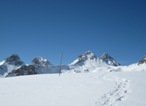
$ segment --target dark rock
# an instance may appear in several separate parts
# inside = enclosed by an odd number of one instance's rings
[[[22,62],[20,58],[17,54],[14,54],[9,57],[5,59],[5,63],[6,62],[9,64],[19,66],[24,64],[23,60]]]
[[[1,65],[0,68],[0,74],[3,75],[6,71],[7,69],[6,65]]]
[[[119,66],[120,64],[112,57],[107,53],[104,53],[99,59],[106,63],[107,64],[113,66]]]
[[[138,63],[138,65],[143,64],[145,63],[146,65],[146,56],[144,56]]]
[[[28,65],[24,65],[22,66],[18,69],[14,70],[5,77],[15,76],[26,75],[28,75],[37,74],[35,70],[36,70],[34,66],[32,65],[30,65],[26,66]]]
[[[42,66],[46,66],[46,67],[50,65],[52,65],[48,60],[41,57],[37,57],[33,59],[31,64],[34,65]]]
[[[95,60],[96,62],[97,57],[93,52],[89,51],[88,51],[83,54],[78,56],[77,61],[74,63],[73,61],[72,65],[80,65],[81,66],[85,64],[83,63],[87,60]]]

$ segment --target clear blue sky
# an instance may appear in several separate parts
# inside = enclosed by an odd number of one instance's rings
[[[1,61],[8,56],[14,53],[19,54],[19,55],[25,63],[30,63],[33,58],[37,56],[41,56],[48,59],[51,63],[55,64],[59,64],[61,52],[65,53],[64,54],[63,63],[68,64],[72,62],[78,55],[88,50],[92,51],[98,56],[107,51],[112,56],[118,60],[122,64],[129,64],[137,62],[141,58],[146,54],[146,0],[0,0],[0,61]]]

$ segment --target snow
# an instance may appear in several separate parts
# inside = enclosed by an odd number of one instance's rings
[[[3,106],[8,106],[12,105],[17,106],[44,106],[94,106],[97,99],[101,94],[102,96],[102,92],[106,92],[107,88],[112,89],[112,87],[116,85],[115,84],[106,80],[101,80],[99,76],[102,74],[100,72],[99,75],[90,73],[92,74],[62,74],[60,77],[58,74],[54,74],[48,75],[50,74],[43,75],[25,76],[2,79],[1,77],[0,82],[0,86],[1,84],[0,91],[0,104]]]
[[[0,106],[58,106],[139,106],[146,106],[146,100],[145,102],[146,95],[145,91],[146,87],[146,80],[145,82],[146,74],[146,64],[140,64],[136,63],[128,66],[117,66],[117,67],[106,64],[98,58],[90,51],[89,51],[84,54],[80,55],[72,64],[68,65],[61,65],[62,73],[60,77],[57,73],[59,72],[60,66],[49,66],[44,65],[45,63],[49,64],[47,60],[42,58],[36,58],[40,61],[35,61],[43,64],[37,70],[40,74],[28,76],[11,77],[3,78],[5,76],[14,69],[20,68],[22,66],[16,66],[12,64],[9,64],[4,61],[0,62],[1,69],[1,73],[6,70],[5,74],[0,76]],[[53,74],[47,74],[48,72]]]
[[[129,71],[107,72],[98,72],[99,71],[92,73],[93,72],[87,73],[81,73],[77,74],[73,73],[64,73],[60,76],[57,74],[46,74],[38,75],[24,76],[14,77],[4,78],[0,78],[0,105],[3,106],[12,106],[10,105],[17,106],[139,106],[145,106],[146,104],[146,100],[145,102],[146,95],[145,91],[146,87],[146,80],[145,82],[146,72],[144,71]]]
[[[4,61],[0,62],[0,66],[4,64],[5,63],[5,59]]]
[[[114,67],[110,67],[115,71],[146,71],[146,64],[142,64],[138,65],[138,63],[133,63],[135,64],[132,64],[128,66],[122,66]]]
[[[142,71],[144,72],[126,72],[114,73],[113,75],[118,77],[121,78],[125,78],[129,80],[130,82],[130,88],[131,92],[128,96],[127,100],[124,102],[119,103],[118,106],[145,106],[146,104],[145,97],[146,99],[146,92],[145,94],[146,84],[145,78],[146,76],[146,72]]]

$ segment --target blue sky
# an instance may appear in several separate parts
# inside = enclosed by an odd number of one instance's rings
[[[0,0],[0,61],[12,54],[18,54],[25,63],[30,63],[33,58],[37,56],[41,56],[48,59],[51,63],[56,64],[60,64],[60,56],[63,51],[63,55],[64,53],[63,62],[64,64],[68,64],[72,62],[77,56],[84,52],[88,50],[92,51],[98,56],[102,55],[105,51],[115,58],[122,64],[129,64],[137,62],[141,58],[146,54],[146,47],[145,49],[146,41],[146,0]]]

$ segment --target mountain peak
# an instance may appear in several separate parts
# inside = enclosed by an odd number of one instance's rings
[[[97,58],[95,54],[91,51],[86,51],[86,52],[80,55],[79,55],[77,59],[70,64],[73,65],[78,65],[76,64],[80,65],[83,65],[86,60],[96,60]]]
[[[138,63],[138,65],[145,63],[146,65],[146,56],[144,56]]]
[[[86,52],[79,56],[78,57],[79,60],[89,60],[87,59],[92,60],[93,60],[97,58],[95,54],[91,51],[86,51]]]
[[[102,53],[104,54],[100,57],[100,61],[101,60],[107,64],[113,66],[119,66],[120,64],[112,57],[107,53]]]
[[[46,66],[52,65],[48,60],[41,57],[37,57],[33,59],[31,64],[33,65]]]
[[[108,57],[112,58],[111,57],[108,53],[104,52],[106,53],[102,53],[104,54],[100,57],[105,58],[110,58]]]
[[[23,62],[17,54],[12,54],[12,55],[5,59],[5,62],[9,63],[7,64],[18,65],[23,65],[24,63]]]

